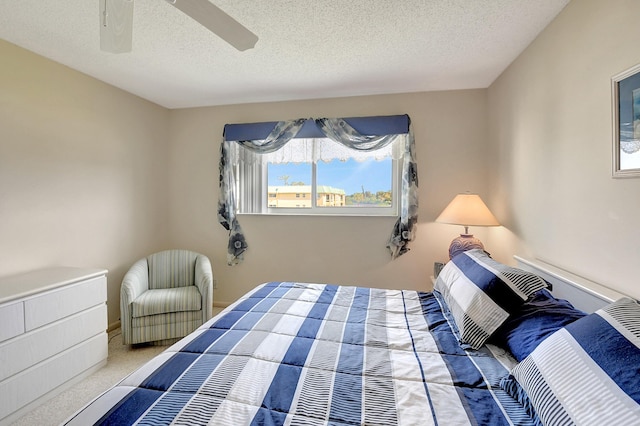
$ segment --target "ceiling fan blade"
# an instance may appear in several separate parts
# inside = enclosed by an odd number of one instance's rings
[[[100,0],[100,48],[104,51],[114,53],[119,53],[130,52],[132,48],[133,5],[133,0]]]
[[[237,49],[243,51],[254,47],[258,40],[257,36],[225,12],[207,0],[165,0],[201,24]]]

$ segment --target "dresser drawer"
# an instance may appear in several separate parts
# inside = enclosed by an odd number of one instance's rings
[[[25,332],[23,301],[0,305],[0,342],[4,341],[21,334]]]
[[[107,354],[107,334],[103,333],[71,348],[4,381],[0,382],[0,420],[61,385],[70,379],[97,365],[106,364]]]
[[[90,374],[106,364],[108,352],[107,321],[107,270],[69,267],[51,267],[0,278],[0,425],[8,425],[45,400],[64,390],[77,380]]]
[[[44,325],[97,305],[105,303],[107,298],[106,291],[106,276],[101,276],[57,289],[26,299],[24,303],[25,329],[28,332]]]
[[[97,335],[106,333],[107,319],[106,304],[102,304],[43,327],[17,337],[13,341],[0,344],[0,381],[1,381],[30,367],[54,356],[70,347],[74,346]]]

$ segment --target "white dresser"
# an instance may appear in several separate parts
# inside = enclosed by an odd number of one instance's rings
[[[105,365],[107,360],[107,270],[57,267],[30,272],[0,279],[0,425],[8,424],[46,400]]]

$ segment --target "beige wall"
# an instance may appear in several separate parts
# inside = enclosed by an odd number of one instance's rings
[[[122,277],[132,262],[149,253],[169,247],[182,247],[202,252],[212,259],[219,287],[214,296],[217,303],[229,303],[254,286],[267,280],[301,280],[400,288],[431,289],[432,262],[445,259],[448,243],[461,229],[431,222],[457,192],[467,190],[486,193],[487,177],[485,164],[487,137],[486,90],[474,90],[201,108],[169,111],[0,40],[0,132],[0,277],[53,265],[108,268],[108,273],[109,324],[114,324],[119,318],[119,290]],[[410,252],[392,263],[385,245],[394,220],[387,218],[242,217],[250,247],[243,264],[233,267],[226,266],[227,234],[217,222],[218,171],[219,147],[224,124],[312,116],[350,116],[409,113],[413,121],[420,171],[420,220],[417,237]]]
[[[0,208],[0,275],[4,276],[54,265],[109,268],[108,283],[109,323],[115,323],[119,317],[119,290],[122,277],[132,262],[150,251],[166,246],[167,223],[166,196],[169,111],[0,40]]]
[[[489,168],[492,191],[491,201],[494,212],[509,231],[492,234],[492,242],[506,252],[520,252],[533,255],[578,274],[633,296],[640,298],[640,179],[615,179],[611,177],[612,150],[611,77],[640,62],[640,24],[640,3],[636,0],[573,0],[554,21],[488,90],[490,113],[490,137],[494,157]]]
[[[445,259],[450,240],[462,231],[461,227],[431,223],[456,193],[468,190],[485,193],[487,188],[486,149],[487,139],[486,90],[422,93],[229,106],[178,110],[172,111],[171,120],[170,180],[171,184],[171,240],[177,245],[201,251],[211,257],[219,286],[215,293],[217,303],[230,302],[260,283],[272,280],[291,280],[430,290],[433,261]],[[301,117],[387,115],[408,113],[412,119],[419,165],[420,199],[418,234],[411,251],[393,262],[385,246],[395,220],[381,217],[322,217],[242,216],[240,220],[250,246],[243,264],[231,267],[226,265],[227,233],[216,221],[219,148],[224,124],[276,120]]]
[[[56,264],[109,268],[109,322],[117,321],[120,280],[132,262],[150,252],[170,247],[186,247],[211,256],[219,286],[214,295],[218,303],[228,303],[262,281],[297,280],[429,290],[433,261],[445,259],[448,243],[461,229],[432,222],[458,191],[479,192],[505,227],[472,230],[499,261],[512,262],[512,253],[532,255],[639,298],[640,230],[635,222],[640,215],[640,179],[611,179],[611,76],[640,62],[638,50],[640,5],[636,0],[574,0],[488,90],[437,92],[173,110],[167,110],[16,47],[0,42],[0,277]],[[420,171],[420,220],[411,252],[391,262],[385,246],[393,220],[388,218],[282,217],[245,216],[241,218],[250,246],[243,265],[226,266],[226,233],[216,220],[219,145],[224,124],[313,116],[343,116],[405,114],[412,116]]]
[[[119,320],[119,290],[122,277],[132,262],[151,252],[170,247],[192,248],[212,258],[219,287],[214,296],[218,303],[229,303],[260,282],[271,280],[316,281],[384,287],[429,289],[433,261],[444,259],[449,240],[461,231],[455,227],[430,223],[457,192],[467,190],[483,192],[486,188],[485,148],[486,140],[486,91],[478,90],[202,108],[169,111],[5,42],[0,42],[3,65],[0,72],[0,277],[53,265],[109,268],[109,324]],[[312,116],[350,116],[405,113],[412,116],[420,165],[420,221],[417,238],[409,253],[392,263],[385,245],[394,220],[387,218],[242,217],[250,247],[243,264],[232,268],[226,265],[227,235],[216,220],[219,147],[224,124]]]

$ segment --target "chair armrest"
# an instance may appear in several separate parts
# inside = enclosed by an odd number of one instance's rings
[[[210,260],[205,255],[199,255],[196,257],[195,268],[195,284],[199,290],[202,296],[203,318],[203,323],[213,316],[213,274]]]
[[[123,344],[130,344],[134,343],[133,336],[131,312],[131,305],[132,301],[146,291],[149,287],[148,278],[148,268],[146,259],[141,259],[134,264],[125,275],[122,282],[120,293],[120,315]]]
[[[129,304],[144,292],[149,289],[148,268],[146,259],[141,259],[134,264],[125,275],[122,282],[121,291],[121,303]]]

